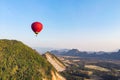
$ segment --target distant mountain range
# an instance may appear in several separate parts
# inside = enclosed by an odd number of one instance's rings
[[[62,51],[67,51],[69,49],[62,49],[56,48],[44,47],[34,47],[32,48],[36,50],[41,54],[43,54],[49,51],[49,52],[53,50],[56,50],[61,52]]]
[[[106,52],[102,51],[98,52],[90,52],[84,51],[80,51],[77,49],[73,49],[69,50],[62,51],[58,50],[53,50],[50,52],[56,55],[70,56],[76,56],[84,58],[92,58],[105,59],[111,59],[120,60],[120,50],[119,50],[115,52]]]

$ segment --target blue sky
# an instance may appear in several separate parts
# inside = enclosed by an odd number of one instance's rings
[[[112,51],[120,48],[120,0],[0,0],[0,39],[14,39],[19,40],[28,45],[32,47],[37,47],[58,48],[78,48],[79,50],[86,51],[102,51],[100,50],[107,51]],[[36,37],[34,33],[32,32],[31,27],[31,23],[35,21],[40,21],[44,26],[42,32]]]

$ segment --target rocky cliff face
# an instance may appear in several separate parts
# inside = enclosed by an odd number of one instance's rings
[[[50,80],[67,80],[57,72],[55,72],[51,71],[52,77],[52,79]],[[41,80],[49,80],[45,78],[44,78]]]
[[[58,72],[64,71],[66,68],[64,64],[65,63],[63,63],[54,55],[48,52],[43,55],[46,57],[46,58],[54,67]]]

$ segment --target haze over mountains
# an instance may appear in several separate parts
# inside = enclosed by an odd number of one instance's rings
[[[73,49],[69,50],[62,51],[58,50],[53,50],[50,52],[56,55],[60,55],[69,56],[77,56],[85,58],[94,58],[107,59],[113,59],[120,60],[120,50],[119,50],[115,52],[106,52],[102,51],[98,52],[90,52],[84,51],[80,51],[77,49]]]

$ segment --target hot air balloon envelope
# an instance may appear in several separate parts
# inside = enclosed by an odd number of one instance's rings
[[[31,26],[32,29],[35,34],[38,34],[43,28],[43,27],[42,23],[38,22],[33,22]]]

